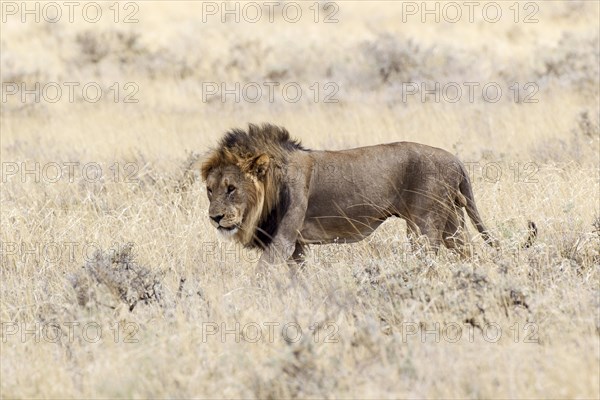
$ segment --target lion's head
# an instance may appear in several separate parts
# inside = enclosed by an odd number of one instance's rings
[[[259,245],[269,241],[270,227],[263,226],[266,221],[270,220],[274,213],[279,214],[285,202],[282,198],[285,194],[283,179],[288,152],[303,149],[299,143],[290,139],[289,134],[285,129],[267,124],[260,126],[250,124],[247,132],[237,129],[227,132],[216,148],[212,150],[202,164],[201,175],[206,184],[207,193],[210,204],[208,213],[212,225],[224,236],[233,238],[245,245]]]

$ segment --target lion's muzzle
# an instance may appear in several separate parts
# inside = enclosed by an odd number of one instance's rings
[[[215,215],[210,215],[211,224],[217,229],[219,233],[227,237],[233,236],[238,231],[239,227],[239,223],[235,222],[235,218],[230,218],[223,214],[219,214]]]

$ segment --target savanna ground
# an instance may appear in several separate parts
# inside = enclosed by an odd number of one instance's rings
[[[220,1],[215,15],[200,2],[130,2],[102,4],[102,18],[94,24],[85,20],[78,7],[70,24],[66,5],[60,22],[35,21],[3,3],[1,74],[3,85],[1,128],[1,396],[8,398],[252,397],[261,398],[423,398],[600,398],[599,293],[600,236],[599,183],[598,2],[587,1],[517,2],[499,2],[503,16],[495,24],[484,19],[481,2],[469,23],[469,9],[461,3],[462,20],[451,24],[454,12],[424,21],[400,2],[341,2],[315,8],[312,2],[302,3],[303,14],[296,24],[285,19],[279,4],[270,23],[268,6],[262,3],[262,20],[250,24],[254,11],[221,21]],[[465,261],[444,250],[436,257],[410,252],[401,220],[390,220],[360,244],[313,247],[299,281],[291,283],[285,267],[273,268],[265,288],[251,283],[258,254],[221,241],[208,221],[206,191],[188,166],[228,129],[266,121],[284,126],[310,149],[335,149],[401,140],[417,141],[448,149],[469,165],[478,207],[491,232],[501,240],[502,252],[489,250],[469,225],[476,256]],[[532,249],[518,250],[530,218],[538,224],[539,237]],[[248,90],[238,99],[209,92],[223,83],[235,91],[235,81]],[[303,96],[295,102],[292,88],[285,98],[280,88],[293,82],[301,87]],[[413,93],[423,83],[433,90],[439,82],[438,93]],[[273,102],[263,82],[276,82]],[[34,90],[40,83],[40,101],[20,89]],[[478,83],[470,100],[467,83]],[[94,103],[98,86],[104,95]],[[257,102],[256,85],[264,90]],[[89,94],[81,88],[93,82]]]

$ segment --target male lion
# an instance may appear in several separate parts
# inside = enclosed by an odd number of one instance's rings
[[[291,139],[287,130],[266,123],[260,126],[250,124],[247,132],[239,129],[229,130],[202,164],[201,173],[207,189],[210,220],[220,233],[234,239],[248,247],[257,247],[264,250],[258,265],[291,259],[300,262],[305,244],[348,243],[359,241],[368,236],[388,217],[395,216],[406,220],[410,236],[424,235],[435,251],[441,244],[465,254],[465,224],[462,206],[486,242],[497,247],[497,241],[491,237],[484,225],[476,207],[470,181],[463,165],[455,156],[441,149],[415,143],[401,142],[337,151],[317,151],[304,148],[298,141]],[[529,245],[536,233],[534,224],[530,223]]]

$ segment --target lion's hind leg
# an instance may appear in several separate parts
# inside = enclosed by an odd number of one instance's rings
[[[459,253],[462,258],[467,258],[472,256],[472,252],[470,246],[467,245],[467,241],[465,219],[462,208],[455,207],[448,215],[443,234],[443,242],[446,247]]]
[[[439,200],[446,197],[444,193],[421,192],[414,192],[404,197],[398,208],[401,211],[396,215],[405,220],[407,224],[407,236],[413,252],[432,252],[437,254],[443,242],[443,232],[449,211],[448,206]]]
[[[436,255],[442,242],[442,232],[440,228],[443,224],[443,220],[440,220],[440,216],[434,212],[428,211],[418,214],[420,215],[413,215],[413,226],[416,226],[416,230],[414,227],[409,228],[410,233],[418,237],[417,242],[421,242],[425,238],[425,242],[422,243],[427,249],[433,251]]]

